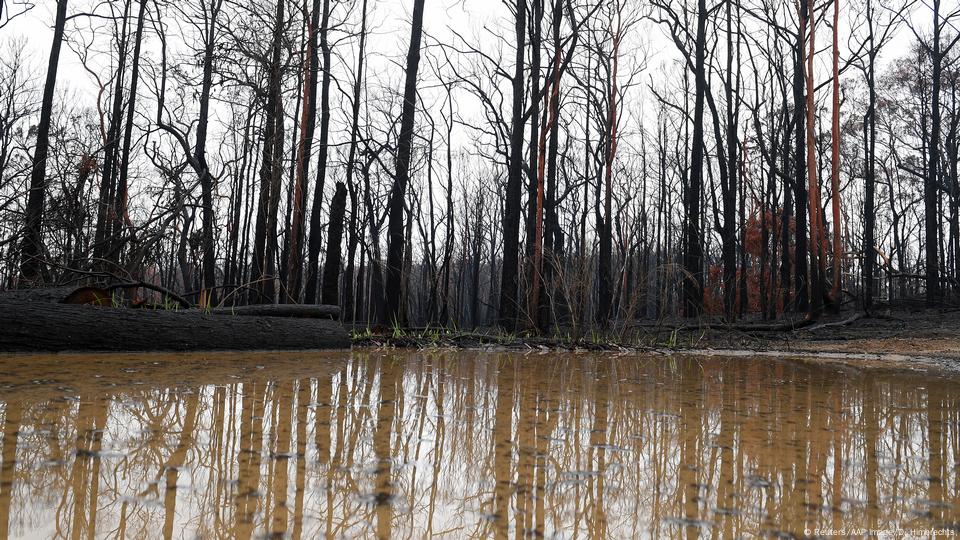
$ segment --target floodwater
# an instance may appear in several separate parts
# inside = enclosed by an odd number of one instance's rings
[[[869,371],[765,358],[696,358],[626,355],[355,351],[340,353],[0,357],[2,468],[0,475],[0,530],[15,538],[336,538],[369,537],[728,538],[765,536],[862,535],[905,532],[960,534],[960,381],[941,376]]]

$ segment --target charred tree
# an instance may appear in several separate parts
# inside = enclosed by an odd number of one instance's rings
[[[320,30],[320,49],[323,59],[323,72],[321,85],[320,108],[320,133],[318,162],[310,224],[310,232],[307,257],[307,273],[305,301],[309,303],[315,303],[317,298],[319,273],[319,258],[322,241],[322,212],[323,194],[326,178],[329,147],[330,101],[332,50],[329,40],[330,18],[330,0],[323,0],[323,12]]]
[[[335,191],[330,208],[330,223],[328,229],[328,239],[322,286],[322,304],[340,305],[339,296],[339,282],[341,263],[341,248],[344,226],[347,192],[345,184],[337,181]]]
[[[116,211],[113,233],[114,239],[107,257],[115,261],[121,259],[123,250],[129,238],[128,231],[133,229],[128,213],[129,197],[129,168],[131,157],[132,134],[134,123],[134,114],[137,101],[137,92],[139,80],[140,60],[143,37],[143,27],[147,1],[141,0],[137,18],[137,29],[135,33],[133,57],[131,61],[131,76],[128,100],[127,117],[125,123],[115,197],[114,207]]]
[[[386,294],[387,317],[392,322],[402,324],[405,320],[404,307],[401,298],[403,287],[403,271],[405,250],[404,205],[410,173],[410,160],[416,109],[418,72],[420,60],[420,47],[423,25],[424,0],[415,0],[414,4],[410,43],[407,58],[403,105],[399,138],[397,143],[396,170],[393,187],[390,194],[388,231],[389,239],[387,263]]]
[[[696,317],[701,314],[703,301],[703,239],[701,227],[702,216],[701,205],[704,162],[704,108],[706,88],[706,69],[705,65],[706,43],[706,23],[709,15],[705,0],[698,0],[697,20],[694,57],[695,95],[693,118],[693,132],[688,184],[684,194],[685,225],[683,238],[684,242],[683,257],[684,276],[682,289],[683,313],[685,317]]]
[[[44,268],[45,249],[43,238],[43,230],[44,210],[48,187],[46,173],[51,119],[59,64],[59,58],[66,20],[67,0],[58,0],[57,5],[53,39],[48,64],[42,100],[33,162],[31,171],[29,192],[25,215],[24,231],[21,247],[20,276],[29,283],[41,280]]]
[[[361,287],[360,283],[356,283],[354,261],[359,240],[361,226],[357,214],[359,210],[359,195],[356,184],[355,179],[359,132],[359,119],[363,87],[363,80],[367,34],[367,16],[368,0],[363,0],[361,11],[361,26],[360,30],[356,72],[352,91],[353,99],[351,107],[351,127],[346,169],[346,185],[350,198],[349,238],[348,243],[346,271],[344,277],[343,311],[345,320],[353,320],[353,312],[356,305],[355,292]]]
[[[253,291],[250,299],[250,303],[275,303],[275,293],[274,258],[276,243],[276,209],[278,205],[280,177],[282,171],[283,135],[282,131],[281,68],[282,37],[284,22],[284,2],[277,2],[274,24],[269,69],[267,100],[265,111],[263,150],[259,175],[260,191],[254,237],[252,268]]]
[[[310,159],[315,129],[317,80],[319,73],[319,64],[317,52],[317,28],[320,22],[320,0],[313,0],[311,14],[308,22],[307,43],[303,65],[303,87],[302,94],[303,104],[299,138],[296,152],[295,169],[290,228],[287,251],[287,267],[288,271],[286,287],[291,300],[298,301],[300,297],[302,271],[302,243],[304,223],[304,210],[309,183],[308,179]],[[328,7],[325,3],[324,16],[328,17]]]

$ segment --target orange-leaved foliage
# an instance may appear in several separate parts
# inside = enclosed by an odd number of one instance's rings
[[[777,314],[783,311],[783,290],[786,284],[780,283],[780,268],[782,264],[781,246],[783,213],[780,208],[760,210],[755,204],[746,221],[743,241],[746,252],[746,269],[739,266],[740,258],[737,259],[738,265],[736,276],[738,288],[746,271],[747,303],[745,313],[759,313],[762,307],[761,292],[771,301],[775,302]],[[716,258],[708,267],[704,292],[704,310],[707,315],[719,315],[723,313],[723,300],[724,288],[722,263]],[[794,272],[794,260],[793,237],[795,233],[795,221],[791,215],[788,225],[790,238],[788,256],[791,277]],[[762,260],[764,228],[766,230],[768,245],[766,262]],[[738,289],[735,299],[735,310],[740,311],[741,296]],[[761,291],[761,282],[765,285]]]

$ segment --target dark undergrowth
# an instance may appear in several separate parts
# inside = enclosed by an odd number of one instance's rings
[[[354,346],[376,348],[450,348],[454,349],[604,351],[643,350],[736,349],[752,350],[775,349],[792,349],[805,344],[834,342],[851,344],[855,342],[904,337],[935,340],[960,337],[960,318],[951,313],[932,310],[889,311],[869,313],[850,311],[828,315],[806,324],[800,319],[783,321],[773,324],[761,321],[742,321],[730,324],[715,320],[643,320],[614,323],[606,330],[588,330],[576,335],[571,328],[558,328],[546,336],[528,331],[511,333],[492,328],[469,330],[438,327],[419,328],[348,326]]]

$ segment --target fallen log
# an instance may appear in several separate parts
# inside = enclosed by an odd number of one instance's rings
[[[283,304],[277,305],[266,304],[262,305],[251,305],[210,309],[210,314],[221,315],[254,316],[287,317],[300,318],[327,319],[338,320],[340,316],[340,307],[331,305],[313,305]]]
[[[340,324],[329,319],[262,316],[230,316],[208,314],[200,310],[171,311],[157,310],[143,310],[11,300],[0,296],[0,351],[12,352],[69,351],[163,351],[341,349],[350,347],[350,337]]]
[[[825,322],[809,328],[809,331],[813,332],[825,328],[836,327],[849,325],[864,317],[864,313],[858,312],[843,320],[830,322]]]
[[[720,329],[727,328],[747,333],[754,332],[783,332],[794,331],[802,329],[815,323],[816,319],[808,315],[808,316],[802,319],[769,324],[731,324],[718,327]]]
[[[66,286],[62,287],[51,287],[8,290],[0,292],[0,302],[37,302],[56,303],[61,302],[73,292],[79,288],[76,286]]]
[[[103,287],[57,287],[25,289],[0,292],[0,303],[11,301],[58,303],[89,303],[69,301],[71,296],[86,290],[108,293],[118,289],[122,289],[143,287],[160,292],[173,301],[180,304],[180,309],[190,309],[194,307],[181,297],[169,292],[162,288],[144,282],[117,283]],[[257,316],[328,319],[336,320],[340,319],[340,307],[334,305],[264,304],[214,308],[207,313],[218,315]],[[144,309],[151,309],[145,305],[135,306]]]

